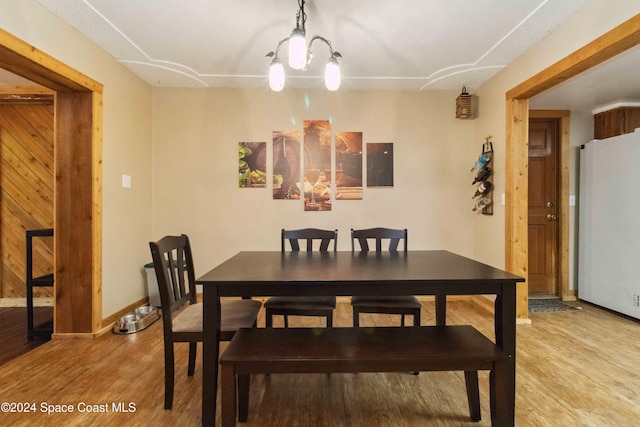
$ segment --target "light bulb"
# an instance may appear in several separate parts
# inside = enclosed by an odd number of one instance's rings
[[[325,68],[325,84],[326,88],[330,91],[336,91],[340,87],[341,81],[341,77],[339,65],[336,59],[332,56],[328,61]]]
[[[285,85],[285,78],[284,69],[282,64],[279,59],[275,58],[270,65],[269,76],[269,84],[271,89],[276,92],[282,91]]]
[[[301,70],[305,68],[307,64],[307,50],[305,36],[305,32],[299,28],[293,30],[289,39],[289,66],[294,69]]]

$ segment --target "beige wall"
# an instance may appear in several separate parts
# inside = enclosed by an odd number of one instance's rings
[[[496,165],[496,201],[505,190],[504,172],[505,128],[505,96],[507,91],[640,12],[640,0],[595,0],[585,10],[520,57],[480,88],[477,93],[480,99],[480,117],[475,120],[474,134],[476,141],[488,133],[494,136],[494,148],[497,152],[495,157],[500,166]],[[473,257],[494,266],[503,267],[505,254],[504,245],[504,207],[499,207],[493,217],[475,217]],[[583,128],[571,131],[571,138],[582,138],[587,133]],[[584,126],[584,122],[589,122],[588,118],[582,116],[572,119],[572,125]],[[574,168],[571,172],[571,188],[575,189],[576,174]],[[575,226],[571,224],[571,242],[575,240]],[[576,258],[575,250],[572,245],[570,257]],[[580,141],[571,140],[571,146],[580,145]],[[572,268],[570,282],[573,287],[574,276]],[[576,218],[572,209],[571,217]]]
[[[0,27],[104,85],[103,196],[103,313],[105,317],[144,297],[146,290],[141,267],[150,260],[148,244],[151,233],[151,88],[100,48],[32,0],[0,0]],[[132,175],[133,188],[126,190],[121,188],[121,174]]]
[[[158,238],[166,234],[184,232],[191,236],[197,272],[202,273],[241,250],[280,250],[280,228],[319,227],[339,230],[338,249],[350,250],[349,229],[378,226],[408,228],[410,249],[447,249],[466,255],[472,254],[472,176],[470,169],[479,153],[482,141],[473,141],[474,122],[454,119],[456,92],[389,92],[345,91],[330,93],[324,90],[286,90],[279,94],[267,89],[177,89],[153,88],[153,236]],[[301,130],[304,119],[331,119],[333,131],[363,131],[363,142],[394,142],[395,184],[393,188],[365,188],[363,201],[336,200],[332,212],[304,212],[302,201],[273,200],[270,189],[239,189],[237,182],[237,143],[243,141],[268,141],[270,159],[272,130]]]

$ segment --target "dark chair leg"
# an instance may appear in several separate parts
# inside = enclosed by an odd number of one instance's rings
[[[355,308],[353,308],[353,323],[354,327],[359,327],[359,310]]]
[[[333,311],[327,315],[326,318],[326,322],[327,328],[332,328],[333,326]]]
[[[265,315],[265,327],[269,328],[272,327],[273,319],[273,315],[270,310],[267,309]]]
[[[289,327],[288,320],[288,316],[286,315],[284,315],[284,327],[287,328]]]
[[[173,401],[174,381],[174,363],[173,342],[165,342],[165,405],[165,409],[171,409]]]
[[[188,371],[188,376],[193,376],[194,374],[196,361],[197,347],[197,342],[190,342],[189,345]]]
[[[243,423],[247,421],[248,417],[249,402],[250,380],[250,375],[246,374],[237,375],[238,391],[238,421]]]
[[[477,371],[465,371],[465,380],[467,391],[467,395],[469,407],[470,415],[472,421],[480,421],[481,419],[480,403],[479,392],[478,379],[478,375]]]

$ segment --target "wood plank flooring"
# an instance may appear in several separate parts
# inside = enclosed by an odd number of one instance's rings
[[[0,366],[11,360],[22,355],[44,343],[49,341],[49,338],[41,337],[36,337],[32,340],[28,340],[26,336],[27,330],[27,311],[26,307],[1,307],[0,312]],[[34,322],[36,326],[53,319],[53,307],[34,307]]]
[[[200,408],[202,361],[200,352],[195,377],[186,377],[187,345],[177,344],[174,410],[163,410],[163,355],[161,322],[156,322],[147,330],[131,335],[108,334],[95,340],[54,340],[0,367],[0,397],[1,402],[34,403],[36,413],[0,413],[0,425],[24,426],[45,425],[200,426]],[[639,323],[581,303],[583,310],[531,314],[532,325],[519,325],[517,329],[517,389],[516,426],[636,426],[640,417],[640,377],[637,364],[640,360]],[[306,375],[257,375],[252,378],[248,426],[489,426],[488,374],[480,373],[482,421],[474,423],[469,420],[462,373],[436,372],[415,376],[410,373]],[[473,324],[490,338],[493,334],[493,317],[466,301],[455,301],[448,304],[448,324]],[[398,324],[399,316],[362,315],[362,325]],[[336,326],[352,324],[349,303],[339,303],[334,320]],[[434,302],[424,302],[422,324],[434,324]],[[43,405],[72,405],[73,413],[42,413]],[[321,321],[299,318],[290,321],[297,326],[321,325]],[[109,412],[87,412],[82,405],[96,405],[91,408]],[[119,405],[130,412],[118,412],[113,409]]]

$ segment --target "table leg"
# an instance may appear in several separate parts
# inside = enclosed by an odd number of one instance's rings
[[[212,285],[204,285],[203,290],[203,367],[202,392],[202,426],[211,426],[215,425],[217,390],[219,350],[220,326],[220,302],[216,287]]]
[[[446,295],[435,295],[436,307],[436,326],[446,326]]]
[[[495,305],[495,326],[496,344],[502,348],[508,356],[505,372],[506,392],[506,398],[508,415],[507,420],[507,425],[514,425],[515,415],[516,362],[516,288],[515,283],[503,283],[502,289],[502,293],[496,296]]]

